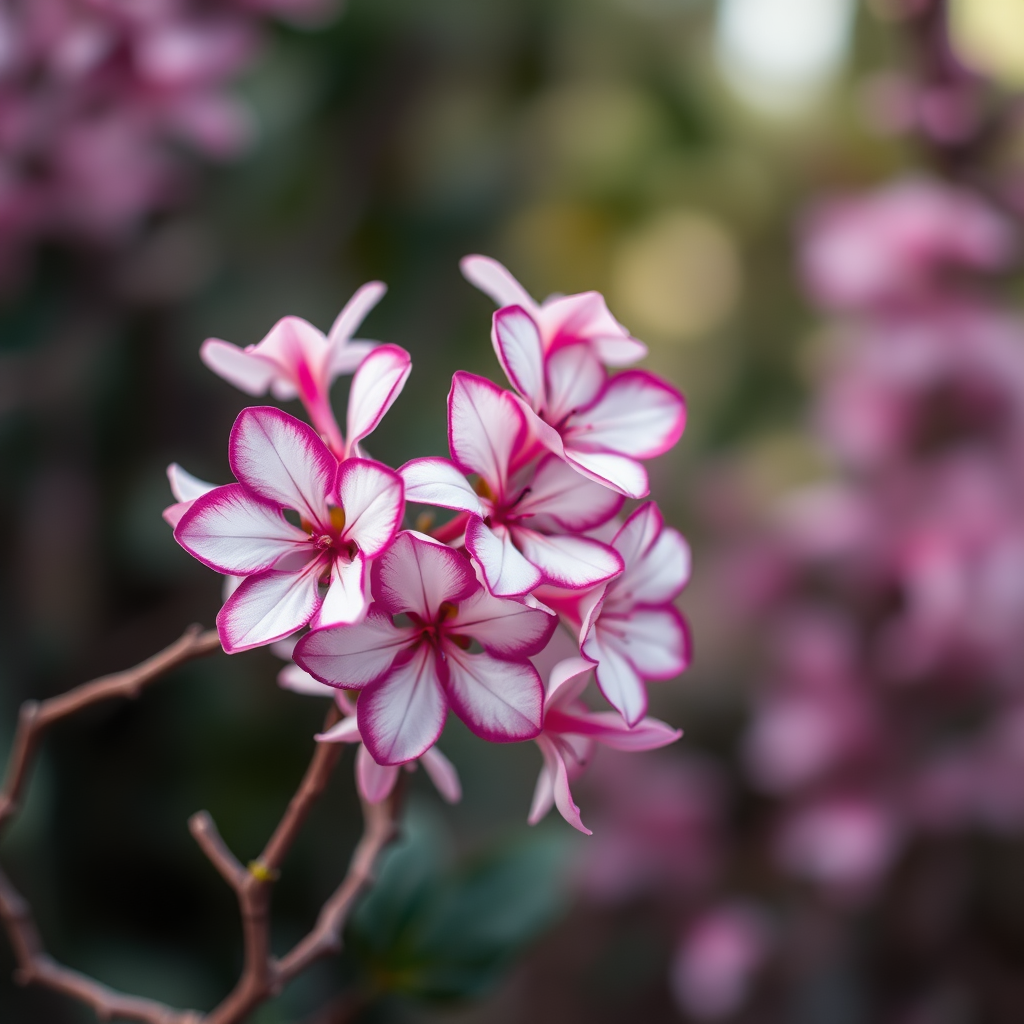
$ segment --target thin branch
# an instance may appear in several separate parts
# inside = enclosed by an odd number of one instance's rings
[[[43,702],[27,701],[22,707],[0,798],[0,829],[10,822],[20,807],[42,737],[51,724],[94,704],[117,697],[136,698],[143,688],[180,664],[219,648],[217,632],[203,632],[193,625],[175,643],[132,669],[100,678]],[[39,984],[73,997],[93,1008],[100,1020],[122,1019],[151,1024],[200,1024],[201,1016],[193,1011],[179,1011],[152,1000],[122,994],[76,971],[60,965],[47,954],[30,907],[4,873],[0,871],[0,916],[11,942],[18,965],[15,977],[22,984]]]
[[[210,1024],[233,1024],[244,1019],[257,1007],[280,990],[282,982],[278,975],[270,944],[269,912],[272,886],[279,876],[280,867],[314,804],[323,792],[341,753],[341,747],[336,744],[318,743],[303,778],[261,855],[244,870],[236,883],[224,870],[235,871],[224,866],[223,850],[211,842],[208,854],[236,891],[243,928],[244,968],[235,988],[207,1018]],[[332,704],[323,729],[329,729],[341,716]]]
[[[341,934],[348,916],[356,899],[374,881],[376,862],[383,849],[395,838],[397,831],[397,813],[401,795],[399,785],[385,801],[375,805],[362,801],[365,825],[363,836],[353,855],[347,875],[335,892],[324,905],[313,930],[278,962],[278,973],[282,982],[286,982],[300,973],[315,961],[341,949]]]
[[[199,626],[190,626],[180,638],[162,651],[131,669],[99,678],[42,702],[28,701],[23,704],[3,786],[0,790],[0,831],[17,812],[31,773],[35,755],[44,732],[56,721],[68,717],[89,706],[114,698],[136,698],[146,686],[185,662],[210,653],[221,647],[216,631],[203,632]]]
[[[189,820],[189,830],[206,856],[233,890],[240,892],[244,887],[248,874],[246,870],[230,850],[221,837],[216,825],[208,812],[202,811],[193,815]]]
[[[387,800],[374,806],[363,802],[364,831],[343,881],[321,909],[313,930],[279,961],[271,954],[269,918],[271,893],[282,864],[317,799],[321,796],[342,751],[337,744],[317,744],[304,777],[259,858],[244,867],[223,841],[211,816],[205,810],[190,818],[189,829],[206,856],[237,895],[242,920],[245,961],[241,979],[227,998],[209,1014],[171,1008],[158,1002],[121,993],[52,960],[46,952],[29,905],[0,870],[0,919],[6,927],[18,964],[16,979],[23,984],[41,984],[91,1006],[101,1020],[123,1019],[148,1024],[242,1024],[254,1010],[315,961],[339,949],[345,921],[358,896],[373,880],[377,856],[395,836],[401,782]],[[27,702],[23,705],[3,787],[0,791],[0,831],[19,810],[43,733],[51,724],[94,704],[117,697],[136,697],[146,685],[184,662],[219,648],[218,634],[191,627],[178,641],[133,669],[98,679],[43,702]],[[324,729],[336,723],[339,713],[332,708]]]

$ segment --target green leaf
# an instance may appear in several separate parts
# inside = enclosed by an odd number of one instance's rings
[[[432,1000],[453,1000],[480,996],[495,984],[521,951],[561,915],[567,902],[563,876],[567,846],[561,831],[540,829],[503,844],[463,865],[453,866],[442,831],[427,819],[412,815],[405,838],[388,853],[376,885],[351,919],[347,942],[377,990]]]

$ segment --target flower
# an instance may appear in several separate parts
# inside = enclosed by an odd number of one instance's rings
[[[744,903],[735,902],[717,906],[705,912],[690,925],[676,954],[671,977],[672,989],[678,1005],[696,1020],[715,1020],[730,1017],[740,1009],[749,993],[754,974],[768,954],[772,936],[763,913],[757,908]]]
[[[942,274],[954,268],[993,270],[1006,266],[1014,253],[1013,234],[1008,221],[971,192],[935,182],[912,178],[865,196],[834,200],[820,205],[807,221],[803,251],[803,270],[810,292],[823,305],[838,309],[875,309],[892,304],[931,298],[941,292]]]
[[[461,371],[455,374],[449,398],[449,446],[455,465],[442,458],[415,459],[398,470],[405,483],[408,500],[457,509],[468,514],[464,544],[480,566],[488,589],[497,596],[524,595],[544,583],[570,589],[583,589],[601,583],[622,570],[622,560],[613,548],[578,534],[606,522],[621,508],[622,496],[584,478],[559,459],[529,444],[524,415],[511,395],[485,379]],[[479,475],[475,489],[463,478],[462,472]]]
[[[585,344],[600,362],[609,366],[624,366],[645,358],[647,347],[631,335],[609,312],[603,296],[595,291],[566,296],[551,296],[542,303],[537,303],[503,265],[491,258],[479,255],[469,255],[460,260],[460,267],[467,280],[492,298],[499,307],[518,306],[528,313],[538,327],[545,353],[566,345]]]
[[[396,534],[404,508],[402,480],[391,470],[370,460],[351,458],[340,464],[310,427],[273,407],[243,409],[231,430],[228,459],[238,483],[218,487],[196,498],[175,527],[175,539],[195,557],[220,573],[246,577],[220,610],[217,623],[224,649],[231,654],[283,638],[315,619],[321,625],[357,621],[366,613],[368,564],[386,549]],[[285,519],[285,509],[298,513],[301,527]],[[320,583],[329,581],[326,594],[320,594]]]
[[[443,728],[449,705],[476,735],[494,742],[524,740],[538,736],[542,725],[543,688],[539,675],[527,659],[545,647],[555,627],[555,617],[515,601],[495,598],[478,582],[467,557],[429,538],[403,531],[373,569],[372,590],[375,602],[360,625],[315,629],[300,640],[295,649],[295,663],[323,683],[361,691],[357,707],[357,724],[364,743],[379,765],[396,765],[419,757],[435,743]],[[474,641],[483,649],[473,653]]]
[[[355,706],[345,691],[319,682],[289,660],[295,644],[289,639],[274,645],[275,652],[290,661],[279,673],[278,682],[281,687],[303,695],[332,698],[345,717],[316,738],[318,742],[358,744],[355,761],[355,774],[357,786],[364,799],[371,804],[380,803],[389,796],[398,780],[399,766],[379,765],[368,752],[359,734]],[[443,798],[451,804],[461,801],[461,785],[456,768],[435,746],[427,750],[418,760]],[[406,770],[414,770],[417,761],[410,761],[405,766]]]
[[[387,289],[381,282],[372,282],[361,287],[341,311],[327,336],[303,319],[291,316],[280,319],[261,342],[243,349],[217,338],[206,339],[199,353],[211,370],[250,395],[260,395],[270,391],[278,400],[301,399],[315,427],[340,459],[353,453],[359,441],[372,432],[404,386],[412,365],[407,352],[398,346],[351,340],[353,334]],[[355,372],[349,401],[346,443],[337,424],[329,400],[330,386],[339,375]]]
[[[576,829],[588,835],[593,834],[582,822],[579,809],[572,797],[569,783],[581,774],[589,761],[597,743],[622,751],[641,751],[659,748],[674,742],[682,736],[682,732],[657,719],[647,717],[629,728],[615,712],[593,712],[578,699],[589,680],[594,664],[585,658],[575,657],[560,662],[552,669],[545,695],[543,728],[536,740],[544,759],[544,765],[538,778],[528,821],[536,825],[555,805],[564,819]]]
[[[198,478],[189,473],[176,463],[172,463],[167,468],[166,472],[172,493],[177,501],[163,510],[162,516],[172,528],[176,527],[182,516],[191,506],[197,498],[215,489],[218,485],[209,483]]]
[[[685,425],[685,404],[682,395],[666,382],[645,371],[629,370],[610,378],[591,344],[566,338],[546,349],[539,325],[522,306],[504,306],[494,314],[492,338],[498,358],[518,396],[528,425],[539,442],[582,474],[629,497],[642,498],[650,491],[646,471],[638,460],[652,458],[667,451],[679,440]]]
[[[582,654],[596,664],[595,673],[600,690],[631,727],[642,719],[647,709],[646,679],[670,679],[682,672],[691,661],[691,645],[687,623],[672,603],[689,580],[691,559],[688,545],[677,531],[666,527],[655,503],[647,503],[636,510],[622,526],[611,543],[624,561],[625,571],[595,592],[583,606],[580,640]]]

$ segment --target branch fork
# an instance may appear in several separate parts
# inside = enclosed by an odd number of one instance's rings
[[[202,810],[189,819],[189,829],[203,853],[236,894],[243,930],[244,962],[242,973],[232,992],[209,1013],[173,1008],[157,1001],[121,993],[52,959],[47,953],[29,904],[0,869],[0,920],[5,928],[17,959],[15,978],[19,984],[38,984],[63,993],[92,1007],[100,1020],[126,1020],[150,1024],[239,1024],[316,961],[339,950],[344,923],[357,898],[373,880],[377,857],[396,835],[398,792],[376,806],[363,802],[364,831],[343,881],[324,904],[311,931],[280,959],[272,954],[270,942],[270,909],[272,886],[280,876],[281,866],[311,809],[324,790],[342,751],[335,744],[317,744],[308,768],[262,853],[245,867],[226,845],[209,813]],[[183,663],[221,648],[217,633],[192,626],[169,647],[131,669],[100,678],[44,702],[28,701],[23,704],[0,796],[0,836],[19,811],[43,735],[52,724],[97,703],[116,698],[136,698],[149,685]],[[331,708],[324,729],[337,722],[338,712]]]

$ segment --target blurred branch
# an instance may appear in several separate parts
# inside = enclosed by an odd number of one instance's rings
[[[162,651],[131,669],[99,678],[43,702],[27,701],[22,706],[3,787],[0,791],[0,832],[19,810],[22,796],[28,783],[36,752],[44,732],[54,723],[92,705],[114,698],[136,698],[144,688],[181,664],[219,649],[220,642],[216,631],[203,632],[199,626],[190,626],[180,638]]]
[[[242,918],[245,955],[242,977],[227,998],[204,1019],[204,1024],[238,1024],[315,961],[340,949],[342,929],[354,901],[373,880],[376,858],[395,835],[399,786],[387,800],[376,806],[363,802],[364,833],[355,850],[346,877],[323,906],[313,930],[282,959],[275,959],[270,951],[269,918],[270,895],[282,863],[315,802],[322,793],[343,749],[337,744],[318,744],[307,770],[282,819],[258,859],[245,870],[224,845],[210,816],[202,811],[189,824],[201,847],[236,893]],[[324,725],[325,731],[339,719],[339,712],[333,706]]]
[[[23,704],[0,798],[0,832],[18,812],[44,732],[54,723],[88,707],[113,698],[136,698],[144,687],[185,662],[217,650],[221,646],[216,631],[202,632],[199,626],[191,626],[177,642],[131,669],[105,676],[42,702],[30,701]],[[39,984],[63,993],[91,1006],[102,1020],[122,1019],[154,1024],[199,1024],[201,1016],[192,1011],[180,1011],[151,1000],[125,995],[54,961],[47,953],[28,903],[0,870],[0,915],[17,958],[16,980],[22,984]]]
[[[122,1019],[151,1024],[242,1024],[254,1010],[315,961],[340,949],[342,928],[356,899],[373,880],[376,858],[395,835],[401,785],[380,805],[363,804],[365,828],[344,879],[322,908],[312,931],[279,961],[270,950],[270,896],[282,864],[317,799],[322,795],[343,748],[336,744],[317,744],[306,772],[260,856],[245,868],[223,841],[211,816],[203,810],[190,818],[189,827],[200,848],[236,894],[242,919],[245,956],[242,974],[233,991],[210,1014],[175,1009],[155,1001],[123,994],[54,961],[46,951],[28,903],[0,870],[0,915],[17,958],[16,979],[22,984],[39,984],[66,994],[92,1007],[101,1020]],[[180,664],[220,648],[218,634],[190,627],[176,643],[132,669],[100,678],[43,702],[27,702],[23,705],[0,798],[0,831],[18,812],[44,731],[52,724],[90,706],[115,697],[136,698],[143,688]],[[337,722],[340,713],[333,707],[328,714],[325,729]]]

